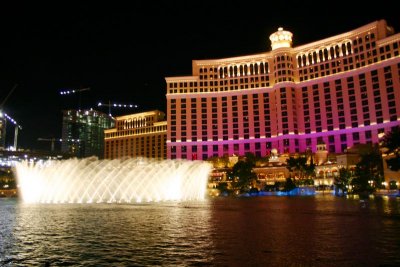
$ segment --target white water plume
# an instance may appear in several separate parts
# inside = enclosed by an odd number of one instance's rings
[[[16,170],[20,196],[24,202],[31,203],[128,203],[153,202],[175,200],[183,201],[190,200],[201,200],[205,198],[208,176],[211,170],[211,164],[201,161],[173,160],[155,160],[143,158],[129,159],[100,160],[96,158],[74,159],[64,160],[51,160],[40,163],[35,163],[24,161],[16,164]]]

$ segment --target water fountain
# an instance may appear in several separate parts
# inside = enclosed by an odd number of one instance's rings
[[[52,160],[36,163],[25,161],[15,164],[19,189],[19,193],[23,201],[29,203],[128,203],[153,202],[175,200],[183,201],[190,200],[202,200],[205,196],[208,177],[211,168],[211,164],[201,161],[173,160],[155,160],[143,158],[129,159],[99,160],[95,158],[61,160]]]

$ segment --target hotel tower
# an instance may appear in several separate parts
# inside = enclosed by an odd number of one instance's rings
[[[318,144],[323,142],[330,153],[342,153],[347,148],[357,144],[378,142],[381,135],[400,123],[400,34],[395,34],[394,29],[388,25],[385,20],[379,20],[342,34],[296,47],[292,47],[292,33],[282,28],[270,35],[271,51],[250,55],[220,59],[192,60],[192,76],[167,77],[167,158],[206,159],[213,156],[240,155],[250,152],[263,157],[275,148],[280,153],[289,153],[304,152],[309,149],[315,152]]]

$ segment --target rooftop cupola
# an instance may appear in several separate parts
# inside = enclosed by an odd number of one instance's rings
[[[292,44],[292,38],[293,34],[291,32],[283,30],[283,28],[281,27],[279,27],[277,32],[274,33],[270,35],[269,39],[271,40],[271,44],[272,50],[283,47],[290,48]]]

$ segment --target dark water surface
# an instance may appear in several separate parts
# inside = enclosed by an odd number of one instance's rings
[[[358,199],[339,198],[329,195],[319,195],[311,197],[277,197],[273,196],[244,198],[230,198],[210,199],[203,202],[172,202],[141,204],[62,204],[28,205],[13,199],[0,199],[0,266],[45,266],[46,262],[53,266],[400,266],[400,198],[378,198],[370,199],[367,205],[361,205]]]

